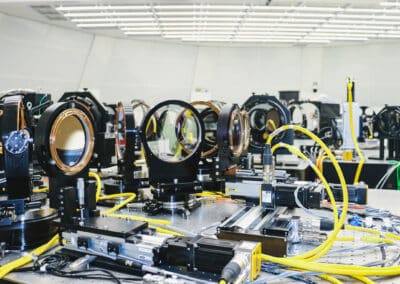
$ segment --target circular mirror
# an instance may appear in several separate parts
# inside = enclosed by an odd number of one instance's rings
[[[82,170],[89,162],[93,152],[94,144],[94,132],[92,124],[90,120],[85,113],[78,109],[73,108],[62,111],[55,119],[51,128],[49,140],[51,156],[58,168],[62,170],[67,174],[74,174]]]
[[[217,125],[220,112],[219,106],[211,102],[203,101],[197,101],[190,104],[194,106],[199,113],[204,125],[205,133],[203,148],[202,157],[205,158],[210,156],[216,152],[218,148],[216,134],[217,136]]]
[[[281,125],[281,120],[279,112],[277,110],[266,104],[260,104],[255,107],[251,109],[249,113],[250,119],[250,124],[252,129],[264,132],[267,130],[268,134],[273,131]]]
[[[229,137],[230,143],[232,150],[234,156],[237,157],[241,155],[243,148],[244,144],[243,135],[245,129],[244,128],[244,123],[243,118],[239,109],[235,109],[232,113],[231,120],[230,119]]]
[[[383,134],[390,137],[397,137],[400,131],[400,108],[396,107],[385,107],[377,116],[378,126],[378,130]]]
[[[117,157],[119,160],[124,158],[123,157],[126,149],[126,129],[125,110],[123,105],[120,101],[117,105],[116,112],[115,130],[116,140],[116,151]]]
[[[135,125],[136,127],[140,127],[146,115],[150,108],[144,101],[140,100],[132,100],[132,108],[134,116],[135,121]]]
[[[166,162],[179,162],[186,159],[198,150],[201,143],[201,126],[200,122],[190,109],[184,107],[178,104],[170,103],[172,104],[163,105],[156,109],[153,109],[149,117],[145,122],[145,129],[148,129],[153,120],[156,120],[157,129],[151,136],[147,137],[145,142],[153,155]]]
[[[242,110],[241,113],[241,117],[242,115],[244,129],[242,133],[243,133],[243,151],[247,151],[248,148],[250,143],[250,133],[251,129],[249,115],[246,111]]]

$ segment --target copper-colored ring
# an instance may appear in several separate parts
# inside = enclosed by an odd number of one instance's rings
[[[243,119],[241,113],[239,109],[234,109],[231,114],[229,125],[229,142],[232,152],[232,153],[235,157],[239,157],[243,151],[243,143],[244,139],[243,136],[244,124]],[[238,116],[240,121],[241,132],[240,133],[241,137],[240,142],[238,149],[236,152],[233,146],[233,138],[232,127],[236,116]]]
[[[117,158],[118,160],[122,160],[123,159],[123,155],[120,150],[120,146],[119,148],[120,142],[118,133],[119,115],[121,111],[123,114],[123,129],[125,138],[126,140],[126,121],[125,110],[123,105],[122,102],[118,102],[117,104],[116,111],[115,129],[114,129],[116,136],[115,134],[116,152]]]
[[[242,110],[241,113],[243,120],[244,129],[243,132],[243,150],[241,151],[247,151],[248,148],[250,143],[251,128],[250,124],[250,120],[248,112],[244,110]]]
[[[56,117],[51,128],[49,139],[49,145],[51,157],[54,161],[56,166],[61,170],[67,175],[73,175],[78,173],[86,167],[90,161],[93,153],[94,147],[94,129],[91,121],[87,115],[81,110],[76,108],[71,108],[63,111]],[[78,119],[82,126],[84,130],[85,134],[85,148],[80,160],[75,165],[71,166],[66,165],[60,158],[55,145],[56,135],[62,122],[69,116],[74,116]]]
[[[185,113],[188,109],[184,108],[180,113],[176,120],[175,125],[175,132],[177,135],[178,125],[180,122]],[[188,155],[192,152],[194,152],[186,148],[186,146],[184,145],[182,140],[177,137],[176,137],[179,144],[184,152]],[[197,127],[199,122],[198,119],[197,121],[196,119],[197,123]],[[195,143],[198,144],[198,143],[199,142]]]
[[[134,110],[138,107],[144,107],[142,108],[146,110],[146,114],[150,109],[150,106],[144,102],[140,101],[139,101],[132,103],[131,108],[132,106],[132,110]],[[146,127],[146,133],[147,135],[147,131],[150,126],[150,123],[153,122],[153,133],[157,132],[156,131],[156,119],[153,115],[152,117],[149,121]],[[145,115],[145,113],[143,118],[144,120]]]
[[[147,104],[143,102],[136,102],[132,104],[132,108],[133,110],[138,107],[141,106],[142,106],[148,110],[150,109],[150,106]]]
[[[220,114],[220,109],[218,106],[211,102],[205,101],[195,101],[190,103],[192,104],[190,105],[194,106],[198,105],[203,106],[205,106],[209,108],[213,111],[219,116]],[[218,146],[216,142],[215,145],[215,146],[209,150],[201,153],[201,158],[205,158],[213,154],[218,150]]]

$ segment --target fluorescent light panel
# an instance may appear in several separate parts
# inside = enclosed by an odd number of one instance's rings
[[[242,10],[247,9],[250,7],[247,5],[200,5],[195,4],[191,5],[155,5],[154,8],[158,10],[195,10],[199,9],[206,10]]]
[[[65,13],[64,16],[68,18],[88,17],[103,17],[107,16],[109,17],[114,16],[112,17],[131,16],[151,16],[154,14],[150,12],[116,12],[104,11],[106,12],[101,11],[103,12],[98,12],[92,13],[88,12],[82,13]]]
[[[318,28],[314,31],[316,32],[335,33],[350,33],[348,34],[357,33],[362,34],[379,33],[384,32],[384,30],[371,30],[353,29],[336,29],[322,28]]]
[[[150,22],[154,21],[154,18],[150,17],[142,17],[138,18],[82,18],[75,18],[71,19],[72,22],[79,23],[93,23],[112,22]]]
[[[374,38],[400,38],[400,9],[396,9],[400,2],[393,2],[389,4],[381,4],[392,8],[323,7],[291,6],[226,5],[190,4],[182,5],[99,5],[61,6],[55,9],[81,28],[113,28],[122,30],[126,35],[153,35],[177,38],[226,38],[230,41],[239,39],[254,40],[300,40],[318,40],[326,42],[338,40],[362,41]]]
[[[150,31],[146,32],[136,31],[138,32],[134,31],[127,31],[123,33],[126,35],[161,35],[161,32],[159,31]]]
[[[381,2],[380,4],[381,6],[394,7],[400,7],[400,2],[396,1],[397,2],[384,1],[386,2]]]
[[[58,11],[63,12],[68,11],[66,12],[75,11],[93,11],[114,10],[146,10],[151,9],[151,6],[141,5],[97,5],[93,6],[62,6],[55,8]]]
[[[339,14],[335,17],[340,18],[357,19],[382,20],[400,20],[400,16],[382,15],[367,15],[361,14],[363,15],[355,14]]]
[[[78,24],[75,26],[82,28],[92,28],[111,27],[118,27],[122,26],[127,27],[149,27],[149,28],[153,27],[157,27],[157,25],[156,23],[152,24],[153,23],[84,23],[82,24]]]
[[[355,37],[337,36],[308,36],[303,39],[306,39],[325,40],[350,41],[366,41],[369,39],[366,37]]]
[[[190,38],[183,38],[180,40],[185,41],[195,41],[216,42],[242,42],[263,43],[328,43],[331,41],[322,39],[321,40],[315,39],[316,40],[310,39],[302,39],[298,40],[294,39],[273,39],[275,38],[267,39],[238,39],[216,38],[192,38],[188,37]]]
[[[354,20],[336,19],[331,19],[327,22],[332,23],[339,24],[353,24],[372,25],[399,25],[400,23],[400,21],[386,21],[368,20]]]

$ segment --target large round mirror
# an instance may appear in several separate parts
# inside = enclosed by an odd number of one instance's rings
[[[269,134],[282,125],[281,116],[277,109],[274,108],[268,104],[258,104],[249,111],[250,126],[253,133],[252,140],[253,144],[260,146],[263,146],[268,137]]]
[[[74,174],[78,172],[86,166],[92,156],[94,144],[94,131],[90,120],[85,113],[78,109],[66,109],[57,116],[52,126],[49,139],[51,155],[57,167],[67,173],[65,174]]]
[[[245,129],[244,128],[244,123],[242,115],[239,109],[235,109],[232,113],[231,119],[230,121],[229,136],[230,144],[232,148],[233,155],[236,157],[240,156],[242,153],[243,148],[244,144],[243,135]]]
[[[135,125],[136,127],[140,127],[147,113],[150,109],[149,105],[147,105],[144,101],[140,100],[132,100],[131,103],[135,121]]]
[[[126,149],[126,127],[125,110],[123,105],[120,101],[117,105],[116,112],[115,130],[116,140],[116,150],[117,158],[122,160]]]
[[[142,141],[148,145],[148,146],[153,155],[166,162],[179,162],[188,158],[195,152],[197,151],[201,143],[201,125],[196,115],[195,117],[191,110],[178,104],[171,103],[152,110],[151,116],[149,118],[145,123],[145,129],[148,129],[153,120],[156,120],[157,129],[154,131],[153,135],[146,137],[146,141]]]
[[[217,124],[220,112],[219,106],[211,102],[203,101],[196,101],[191,103],[196,109],[199,113],[204,125],[205,133],[203,148],[202,157],[205,158],[210,156],[216,152],[218,148],[216,134],[217,136]]]
[[[244,129],[243,132],[243,151],[247,151],[250,143],[250,133],[251,129],[249,115],[247,111],[242,110],[241,113],[241,117],[242,115]]]

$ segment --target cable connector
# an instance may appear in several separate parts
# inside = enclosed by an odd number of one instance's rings
[[[271,146],[270,144],[266,144],[263,156],[263,179],[264,183],[272,183],[273,179],[274,171],[274,164]]]
[[[274,167],[272,151],[270,144],[266,144],[263,156],[263,162],[264,166],[263,171],[263,182],[260,189],[260,203],[261,207],[268,209],[275,209],[275,189],[273,184],[274,174]]]
[[[271,144],[266,144],[265,147],[263,158],[263,164],[266,165],[272,165],[273,163],[273,157],[272,153]]]

